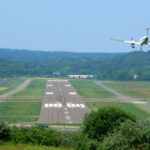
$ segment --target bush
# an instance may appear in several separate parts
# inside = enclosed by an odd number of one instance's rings
[[[116,132],[117,133],[113,133],[105,137],[102,143],[99,144],[98,150],[130,150],[126,140],[119,134]]]
[[[99,150],[121,150],[127,150],[125,149],[132,150],[149,150],[150,148],[150,121],[142,121],[134,122],[127,120],[129,121],[124,122],[121,126],[119,130],[120,131],[116,131],[108,136],[104,138],[103,142],[99,145]]]
[[[137,149],[142,149],[143,146],[145,150],[146,147],[149,147],[150,149],[150,121],[140,121],[136,122],[126,121],[125,124],[124,122],[120,128],[120,132],[121,136],[123,136],[126,140],[127,141],[129,146],[134,148]]]
[[[18,128],[14,127],[12,130],[11,135],[12,140],[16,143],[29,143],[42,145],[51,146],[49,145],[55,146],[59,145],[60,141],[60,136],[59,132],[56,131],[51,129],[45,129],[44,127],[40,126],[34,126],[36,127],[26,128]]]
[[[61,145],[67,147],[72,147],[76,150],[96,150],[98,145],[98,142],[94,140],[89,139],[87,136],[87,135],[84,134],[80,131],[77,131],[73,132],[64,132],[62,135]]]
[[[87,134],[89,138],[100,140],[107,134],[117,128],[119,128],[120,124],[125,121],[128,120],[136,121],[135,120],[135,118],[131,115],[127,113],[121,109],[116,107],[103,107],[105,108],[100,108],[98,111],[94,112],[93,112],[86,117],[84,121],[83,129],[83,133]]]
[[[10,135],[10,130],[9,126],[5,123],[4,122],[0,122],[0,141],[5,141],[9,139]]]

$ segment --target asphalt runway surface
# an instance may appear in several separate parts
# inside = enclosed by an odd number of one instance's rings
[[[47,83],[45,90],[45,95],[43,101],[40,115],[39,119],[39,123],[70,123],[68,124],[76,123],[80,123],[82,122],[84,117],[89,111],[88,107],[85,104],[84,99],[83,101],[79,95],[78,95],[76,91],[69,82],[68,80],[48,80]]]

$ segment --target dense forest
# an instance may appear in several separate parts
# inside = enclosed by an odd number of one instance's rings
[[[48,52],[38,51],[20,50],[2,49],[1,47],[0,52],[0,77],[21,76],[47,76],[45,77],[58,76],[64,77],[70,74],[92,74],[99,79],[116,80],[133,80],[135,75],[137,80],[150,80],[150,51],[146,52],[140,51],[136,51],[128,53],[83,53],[61,52]]]

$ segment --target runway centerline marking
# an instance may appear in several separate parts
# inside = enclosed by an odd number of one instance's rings
[[[64,85],[67,87],[68,87],[72,86],[69,84]]]
[[[74,92],[69,92],[69,95],[76,95],[78,93]]]
[[[69,120],[72,118],[69,116],[64,117]]]
[[[69,114],[69,112],[67,111],[63,112],[66,114]]]
[[[51,84],[46,85],[49,87],[53,87],[53,85]]]
[[[46,92],[46,95],[53,95],[55,93],[51,92]]]

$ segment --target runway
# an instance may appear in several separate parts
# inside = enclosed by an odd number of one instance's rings
[[[39,119],[39,123],[70,123],[68,124],[76,123],[80,123],[82,122],[85,115],[85,114],[89,112],[89,110],[82,99],[81,98],[77,93],[76,91],[69,82],[68,80],[48,80],[47,83],[45,90],[45,95],[43,101],[40,115]]]

